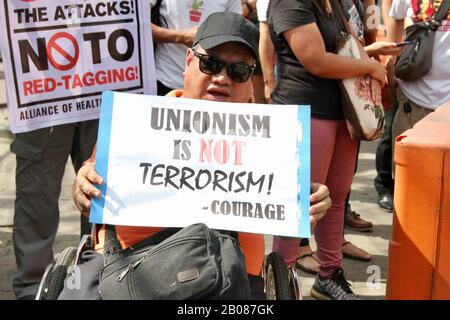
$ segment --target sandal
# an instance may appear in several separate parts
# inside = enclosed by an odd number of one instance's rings
[[[314,252],[310,252],[312,253],[305,254],[296,259],[296,268],[297,268],[306,273],[314,275],[318,273],[320,267],[320,263]]]
[[[347,241],[343,243],[342,247],[342,251],[343,257],[350,259],[367,262],[371,261],[372,257],[369,253],[362,249],[356,246],[350,242],[348,241]]]

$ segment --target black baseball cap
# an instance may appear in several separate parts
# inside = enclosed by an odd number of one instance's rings
[[[245,19],[242,15],[231,12],[217,12],[208,16],[205,20],[199,27],[194,41],[193,46],[200,44],[203,49],[207,50],[227,42],[237,42],[246,45],[252,52],[256,60],[258,60],[258,53],[259,31],[254,24]]]

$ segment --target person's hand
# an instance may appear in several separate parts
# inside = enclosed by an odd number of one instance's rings
[[[389,55],[396,56],[402,52],[403,48],[404,47],[398,47],[396,43],[395,42],[377,41],[365,47],[366,52],[369,56],[384,55]]]
[[[395,71],[396,57],[392,56],[393,57],[389,57],[386,61],[387,78],[387,82],[391,90],[395,92],[395,90],[397,86],[397,81],[395,75]]]
[[[276,82],[265,82],[264,88],[264,92],[266,103],[271,103],[271,95],[273,91],[276,84]]]
[[[181,33],[181,40],[180,42],[190,48],[192,45],[194,41],[197,31],[199,27],[198,26],[194,26],[194,27],[187,29],[183,30]]]
[[[249,16],[252,12],[256,11],[256,0],[241,0],[242,14],[245,17]]]
[[[380,82],[381,88],[386,82],[386,70],[384,66],[379,62],[371,57],[371,59],[364,60],[371,65],[369,65],[370,70],[369,75]]]
[[[246,1],[248,2],[251,7],[252,5],[253,10],[256,10],[256,6],[257,0],[250,0]]]
[[[382,90],[378,83],[379,82],[373,81],[370,82],[371,94],[371,98],[375,106],[378,106],[383,107],[382,100]]]
[[[310,217],[310,222],[314,230],[317,221],[323,218],[327,211],[331,206],[331,199],[329,196],[329,191],[327,186],[317,183],[311,182],[311,189],[310,202],[311,204],[309,209]]]
[[[250,10],[247,2],[241,1],[242,15],[242,16],[246,18],[250,13]]]
[[[101,196],[101,192],[96,188],[95,188],[93,184],[102,185],[103,181],[102,177],[95,171],[94,167],[94,163],[85,163],[79,170],[75,180],[72,186],[72,198],[76,206],[81,213],[86,216],[89,217],[90,210],[91,206],[91,199],[93,195],[98,198]]]

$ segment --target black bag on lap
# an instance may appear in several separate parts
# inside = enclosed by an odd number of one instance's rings
[[[105,264],[100,277],[100,294],[105,299],[157,300],[162,299],[178,300],[195,299],[247,299],[251,298],[244,257],[238,243],[233,235],[237,233],[209,229],[205,224],[195,224],[181,229],[171,228],[166,229],[126,249],[120,251],[114,226],[107,226],[105,246]]]

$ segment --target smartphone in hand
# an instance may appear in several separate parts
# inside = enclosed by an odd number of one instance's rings
[[[400,47],[410,45],[412,45],[416,42],[412,41],[404,41],[406,42],[401,42],[396,44],[397,47]]]

